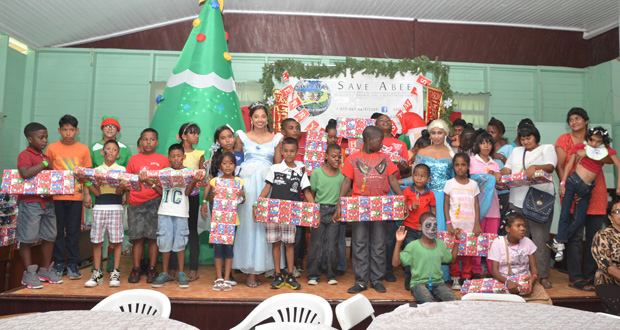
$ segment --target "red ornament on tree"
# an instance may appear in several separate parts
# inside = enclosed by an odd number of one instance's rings
[[[204,42],[202,41],[206,40],[206,36],[203,33],[199,33],[196,37],[197,41],[200,42]]]

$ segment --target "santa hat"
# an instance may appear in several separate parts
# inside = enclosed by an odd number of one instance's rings
[[[107,125],[115,125],[119,133],[121,131],[121,127],[118,121],[115,117],[108,117],[104,116],[102,119],[101,128],[102,129]]]

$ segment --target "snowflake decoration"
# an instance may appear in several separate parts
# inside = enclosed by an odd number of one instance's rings
[[[270,106],[273,106],[275,102],[275,100],[273,96],[269,96],[267,100],[267,104]]]
[[[449,98],[443,101],[445,102],[443,103],[445,108],[449,108],[452,107],[453,101],[451,98]]]

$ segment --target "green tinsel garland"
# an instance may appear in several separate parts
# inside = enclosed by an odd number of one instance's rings
[[[328,77],[332,78],[344,74],[349,70],[352,78],[357,73],[394,78],[397,73],[401,74],[410,73],[414,75],[419,74],[425,75],[431,72],[433,79],[433,86],[441,88],[443,95],[443,100],[449,99],[453,99],[453,94],[448,80],[449,74],[449,67],[444,65],[439,60],[431,61],[425,56],[423,56],[412,59],[405,59],[398,61],[383,61],[366,58],[362,60],[358,60],[347,56],[344,61],[334,63],[334,65],[327,66],[323,64],[305,64],[298,60],[280,60],[273,63],[265,64],[263,68],[263,75],[259,82],[262,84],[265,102],[268,97],[273,95],[274,81],[282,82],[282,73],[287,72],[291,77],[318,79]],[[444,109],[442,117],[446,122],[450,115],[454,106],[454,101],[451,107]]]

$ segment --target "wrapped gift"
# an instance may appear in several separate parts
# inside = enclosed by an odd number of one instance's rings
[[[480,279],[465,280],[461,288],[460,294],[477,293],[509,293],[507,286],[503,283],[492,278],[486,278]],[[513,281],[519,285],[519,295],[526,295],[530,293],[529,275],[513,275],[507,277],[507,280]]]
[[[46,170],[42,171],[34,177],[24,180],[19,174],[19,170],[4,170],[0,193],[14,195],[70,195],[74,194],[75,188],[75,181],[71,171],[54,171]]]
[[[311,175],[311,172],[316,169],[321,167],[324,163],[325,157],[325,153],[327,145],[327,134],[322,132],[312,131],[308,131],[306,138],[306,144],[304,156],[304,161],[308,175]]]
[[[147,175],[153,184],[166,188],[175,188],[184,187],[193,180],[194,175],[199,172],[205,173],[204,169],[195,170],[189,169],[167,169],[165,170],[150,170],[146,171]],[[204,179],[196,183],[196,187],[204,187],[208,185],[206,174]]]
[[[119,187],[122,182],[126,182],[129,190],[138,191],[142,189],[142,186],[138,174],[131,174],[118,170],[114,170],[94,169],[81,167],[77,167],[73,170],[75,174],[84,174],[84,175],[88,181],[97,186],[104,186],[116,188]]]
[[[498,236],[497,234],[487,233],[482,233],[478,236],[476,236],[472,233],[461,232],[461,240],[459,244],[458,256],[475,256],[486,257],[491,244]],[[446,231],[439,231],[436,237],[445,242],[448,248],[451,250],[455,243],[455,237]]]
[[[308,203],[293,201],[265,198],[260,198],[257,202],[256,218],[255,222],[275,223],[300,226],[317,228],[319,224],[320,204],[314,203]]]
[[[518,173],[507,175],[502,176],[501,180],[496,183],[496,189],[501,190],[506,190],[511,188],[547,183],[552,183],[553,179],[552,175],[542,170],[536,170],[533,177],[528,179],[524,170]]]
[[[348,139],[361,138],[364,130],[367,126],[375,126],[375,119],[353,118],[345,118],[341,117],[337,119],[337,136]]]
[[[237,196],[239,191],[242,187],[240,181],[230,179],[216,178],[215,183],[215,187],[213,187],[213,203],[209,243],[216,244],[232,245],[234,242],[234,238],[236,227],[237,213],[237,209],[239,201]]]
[[[405,212],[405,201],[404,196],[396,195],[392,196],[366,196],[344,197],[340,199],[341,215],[341,221],[346,222],[369,221],[403,220]]]
[[[530,293],[531,291],[529,280],[530,275],[512,275],[507,277],[507,280],[513,281],[519,285],[519,295],[526,295]],[[507,288],[505,292],[508,292]]]

